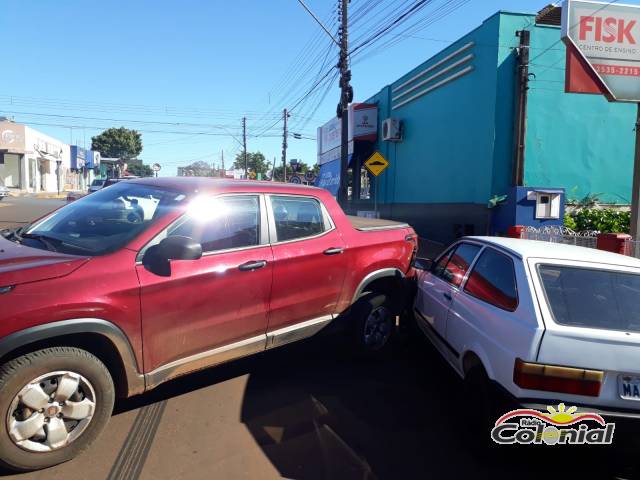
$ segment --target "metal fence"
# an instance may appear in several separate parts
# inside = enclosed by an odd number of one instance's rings
[[[564,226],[546,226],[541,228],[527,227],[521,234],[521,238],[526,239],[581,246],[589,248],[597,248],[597,236],[599,232],[595,231],[588,231],[576,232]]]

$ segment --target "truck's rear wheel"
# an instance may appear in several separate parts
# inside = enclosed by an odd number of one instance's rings
[[[393,337],[395,330],[395,317],[392,305],[389,298],[386,294],[378,293],[371,293],[362,297],[353,305],[351,313],[352,318],[353,336],[356,346],[360,353],[371,354],[380,354],[388,349]]]
[[[112,412],[115,395],[112,378],[103,363],[90,353],[80,349],[68,347],[53,347],[29,353],[8,362],[0,367],[0,419],[4,424],[0,437],[0,463],[13,470],[26,471],[44,468],[70,460],[86,449],[101,432],[108,421]]]

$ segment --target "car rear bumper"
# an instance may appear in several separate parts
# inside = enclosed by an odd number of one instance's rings
[[[499,393],[498,403],[505,414],[510,410],[521,409],[529,409],[547,412],[547,407],[551,406],[556,407],[561,403],[565,403],[567,407],[576,406],[580,412],[600,414],[605,420],[619,424],[624,424],[632,426],[640,434],[640,409],[631,409],[609,408],[601,406],[595,406],[587,404],[574,404],[569,401],[556,398],[535,399],[527,398],[517,398],[501,386],[494,382],[492,382]]]
[[[580,404],[582,405],[575,405],[579,411],[599,414],[604,418],[613,422],[624,421],[630,421],[635,423],[640,427],[640,410],[627,410],[602,408],[602,406],[593,406]],[[548,400],[548,401],[537,399],[524,399],[518,401],[519,408],[526,408],[544,411],[547,411],[547,407],[557,405],[561,402],[558,400]]]

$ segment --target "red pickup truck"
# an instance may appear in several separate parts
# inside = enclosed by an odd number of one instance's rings
[[[111,415],[115,398],[139,394],[177,376],[310,337],[335,320],[347,324],[357,348],[367,351],[382,350],[388,343],[404,301],[403,279],[410,273],[417,246],[417,236],[407,224],[347,217],[327,190],[266,182],[216,180],[190,177],[123,181],[72,203],[25,227],[0,236],[0,463],[15,470],[38,469],[69,460],[83,450],[99,435]]]

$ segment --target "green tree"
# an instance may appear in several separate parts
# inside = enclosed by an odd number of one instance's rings
[[[311,166],[303,162],[299,162],[300,170],[295,173],[302,174],[306,173],[308,171],[313,171],[316,176],[318,175],[320,170],[320,166],[316,164]],[[274,171],[275,179],[278,181],[282,181],[283,177],[283,168],[281,165],[275,167]],[[293,171],[290,165],[287,165],[287,179],[293,173]]]
[[[150,166],[145,164],[134,164],[127,164],[127,172],[133,175],[141,177],[149,177],[154,176],[154,172]]]
[[[204,161],[197,161],[184,168],[185,171],[188,176],[197,176],[201,177],[206,176],[213,176],[213,171],[210,165]]]
[[[118,158],[128,160],[137,157],[141,152],[143,147],[142,144],[141,134],[135,130],[131,130],[124,127],[118,128],[110,128],[104,131],[99,135],[92,137],[92,150],[100,152],[103,157]]]
[[[247,163],[248,169],[256,174],[256,176],[261,173],[263,178],[265,178],[266,174],[269,169],[264,155],[260,152],[247,152]],[[236,157],[232,167],[235,169],[240,169],[244,170],[245,165],[243,153],[236,154]]]

